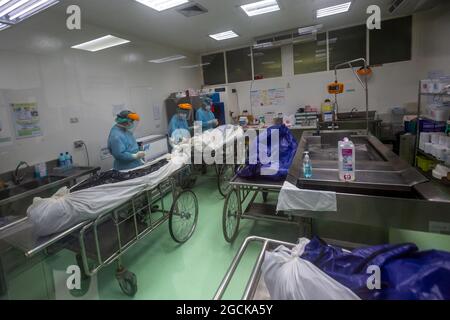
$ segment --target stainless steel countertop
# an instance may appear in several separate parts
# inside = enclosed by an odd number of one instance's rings
[[[27,191],[21,193],[2,200],[0,200],[0,206],[6,205],[6,204],[18,201],[25,198],[32,196],[47,190],[64,186],[69,182],[80,177],[94,173],[101,169],[98,167],[75,167],[69,170],[61,172],[57,172],[53,171],[49,172],[49,176],[60,178],[60,179]],[[21,184],[25,184],[34,181],[34,179],[28,179]]]
[[[445,189],[437,187],[436,183],[430,181],[418,171],[400,158],[373,136],[368,136],[361,131],[337,131],[321,131],[321,137],[314,137],[314,131],[307,131],[303,133],[296,156],[289,172],[288,181],[300,187],[312,189],[333,191],[341,193],[411,198],[450,202],[450,194]],[[337,153],[337,141],[342,140],[346,135],[357,144],[356,173],[356,182],[343,182],[339,180]],[[302,165],[304,151],[314,150],[311,155],[313,170],[313,177],[309,179],[304,178]]]

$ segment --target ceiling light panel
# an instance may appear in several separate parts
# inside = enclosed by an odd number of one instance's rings
[[[251,3],[246,5],[242,5],[241,7],[248,16],[254,16],[268,13],[278,11],[280,10],[277,0],[262,0],[264,1],[260,1],[253,3]]]
[[[0,31],[8,28],[9,26],[10,25],[0,23]]]
[[[228,31],[216,34],[210,35],[210,37],[218,41],[226,40],[229,39],[239,37],[235,32],[230,30],[231,31]]]
[[[15,24],[36,14],[60,2],[59,0],[0,0],[0,21],[7,24]]]
[[[164,58],[152,60],[149,60],[149,62],[153,63],[157,63],[157,64],[169,62],[185,59],[186,59],[186,56],[180,55],[173,55],[175,56],[171,56]]]
[[[334,6],[329,7],[317,10],[317,18],[320,18],[328,16],[342,13],[347,12],[349,11],[352,2],[348,2]]]
[[[159,11],[163,11],[189,2],[189,0],[134,0],[153,9]]]
[[[108,35],[103,37],[77,45],[71,47],[74,49],[84,50],[86,51],[95,52],[109,48],[117,46],[131,42],[128,40],[123,39],[110,35]]]

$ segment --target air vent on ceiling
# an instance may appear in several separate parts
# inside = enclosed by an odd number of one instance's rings
[[[404,0],[394,0],[392,4],[389,8],[389,12],[392,14],[393,13],[403,4]]]
[[[180,7],[182,8],[177,9],[178,12],[187,17],[191,17],[203,14],[208,12],[208,10],[202,6],[196,3],[188,3],[187,5]]]

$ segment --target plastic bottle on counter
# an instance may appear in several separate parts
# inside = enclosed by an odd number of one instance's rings
[[[66,159],[63,153],[60,153],[60,155],[58,159],[58,165],[61,169],[62,168],[66,167]]]
[[[304,154],[303,165],[303,174],[306,179],[307,179],[311,178],[313,173],[312,170],[312,165],[310,157],[309,152],[305,152]]]
[[[70,156],[69,152],[66,152],[65,157],[65,161],[67,169],[68,168],[72,168],[73,164],[73,159],[71,155]]]
[[[355,166],[356,162],[355,151],[355,145],[347,137],[343,141],[339,141],[338,145],[339,167],[339,177],[341,181],[350,182],[355,181],[356,177],[356,173]]]

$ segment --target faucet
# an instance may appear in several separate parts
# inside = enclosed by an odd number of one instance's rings
[[[352,119],[353,118],[353,114],[354,112],[358,112],[358,110],[356,107],[352,109],[350,113],[350,118]]]
[[[16,168],[13,174],[13,181],[16,185],[20,185],[20,183],[24,180],[24,176],[20,176],[19,178],[19,171],[22,166],[26,166],[26,168],[29,168],[29,166],[27,162],[21,161]]]

